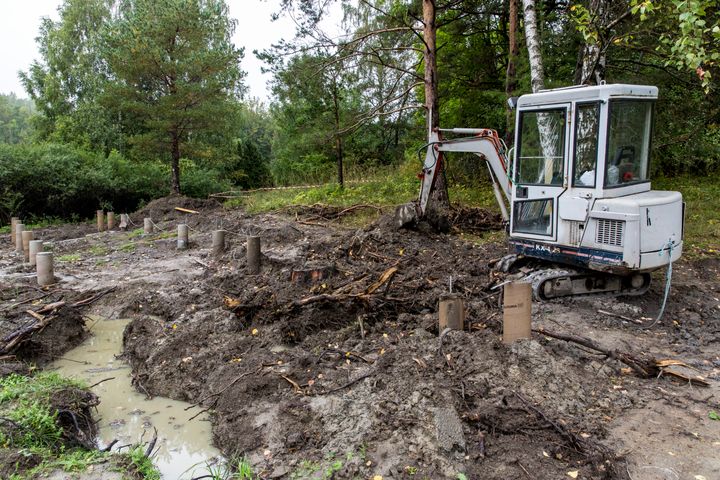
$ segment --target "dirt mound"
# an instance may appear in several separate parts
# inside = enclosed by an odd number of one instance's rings
[[[501,230],[503,227],[503,221],[501,215],[483,208],[461,207],[456,206],[451,210],[450,221],[454,231],[458,232],[475,233],[480,233],[495,230]]]
[[[504,252],[496,245],[478,246],[444,235],[396,229],[384,220],[360,231],[339,231],[318,226],[290,227],[282,217],[268,215],[250,219],[237,218],[234,228],[249,228],[248,221],[263,225],[264,266],[261,276],[245,273],[243,245],[230,250],[223,259],[212,262],[204,280],[127,298],[128,313],[139,315],[126,330],[124,342],[139,390],[189,401],[215,411],[214,443],[227,453],[245,455],[270,478],[324,470],[338,464],[340,477],[384,475],[399,479],[419,474],[432,478],[453,478],[463,472],[471,478],[519,478],[527,468],[548,479],[562,476],[570,469],[578,469],[588,478],[610,478],[616,461],[593,442],[604,434],[596,415],[630,405],[620,393],[603,389],[610,370],[568,351],[569,360],[560,360],[542,344],[529,342],[506,348],[499,341],[497,297],[488,288],[497,282],[487,263]],[[438,340],[435,314],[439,297],[450,290],[466,299],[467,314],[474,333],[454,332]],[[593,436],[586,449],[572,443],[580,432]],[[551,426],[562,418],[563,430]],[[556,460],[547,463],[543,451]]]
[[[143,218],[149,217],[156,221],[166,221],[184,218],[188,214],[175,210],[175,208],[180,208],[197,211],[203,214],[207,214],[212,211],[219,209],[221,205],[215,200],[194,198],[178,195],[172,195],[150,201],[146,206],[130,215],[134,222],[142,222]]]
[[[72,293],[67,294],[60,288],[46,292],[38,293],[38,289],[30,285],[15,285],[14,289],[4,291],[2,298],[4,302],[0,310],[0,356],[7,356],[6,362],[10,362],[2,369],[9,369],[15,360],[34,363],[41,366],[54,360],[70,349],[80,344],[86,336],[84,312],[86,305],[77,303],[93,296],[94,292]]]

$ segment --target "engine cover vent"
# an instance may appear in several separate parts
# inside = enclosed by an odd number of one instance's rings
[[[625,222],[620,220],[598,219],[598,223],[596,233],[596,243],[621,247],[623,244],[623,233]]]

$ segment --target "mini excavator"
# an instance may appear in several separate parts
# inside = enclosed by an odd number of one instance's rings
[[[649,170],[654,108],[658,93],[657,87],[620,84],[594,85],[546,90],[509,100],[515,111],[515,147],[508,149],[495,130],[456,128],[431,131],[421,175],[421,189],[418,201],[398,210],[398,223],[405,224],[423,218],[427,212],[429,198],[438,176],[444,174],[444,155],[448,152],[466,152],[476,154],[487,164],[496,198],[508,227],[510,258],[533,258],[555,266],[534,270],[525,279],[532,282],[534,297],[543,300],[566,296],[605,293],[620,295],[641,295],[650,287],[650,272],[669,265],[682,255],[685,206],[680,192],[651,190]],[[450,133],[454,138],[444,140],[443,133]]]

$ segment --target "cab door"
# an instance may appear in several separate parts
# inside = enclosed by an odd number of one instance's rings
[[[532,239],[549,242],[556,242],[558,235],[558,198],[566,188],[569,128],[568,119],[570,103],[535,108],[527,108],[519,111],[516,129],[515,186],[512,196],[511,229],[511,237]]]

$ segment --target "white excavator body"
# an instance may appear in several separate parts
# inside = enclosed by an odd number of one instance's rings
[[[432,132],[425,159],[418,209],[419,217],[424,215],[436,176],[442,170],[443,152],[470,152],[478,155],[487,162],[501,211],[509,224],[510,252],[588,270],[554,278],[539,288],[547,297],[609,291],[621,293],[643,293],[649,284],[649,272],[665,266],[681,257],[683,244],[684,204],[680,192],[651,190],[649,171],[654,108],[658,90],[651,86],[615,84],[554,89],[519,97],[516,104],[515,147],[509,151],[493,129],[455,129]],[[440,136],[447,131],[467,136],[445,140]],[[606,275],[591,275],[599,271]]]

